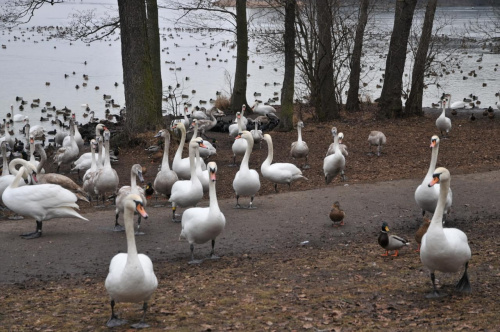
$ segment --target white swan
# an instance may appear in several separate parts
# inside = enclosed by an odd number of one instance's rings
[[[427,186],[432,179],[436,166],[438,155],[439,149],[439,145],[440,141],[438,136],[434,135],[431,139],[431,143],[430,147],[432,148],[431,159],[428,171],[424,178],[422,182],[415,191],[415,200],[417,204],[422,210],[422,216],[427,211],[434,214],[436,208],[439,197],[440,189],[440,184],[436,184],[431,187]],[[452,203],[452,192],[450,187],[447,197],[444,212],[445,213],[444,220],[446,215],[450,211]]]
[[[468,262],[471,257],[471,251],[468,244],[467,235],[461,230],[454,228],[443,228],[442,218],[444,211],[449,190],[451,177],[449,171],[445,168],[440,167],[435,170],[432,181],[427,185],[431,186],[440,183],[441,187],[437,206],[429,227],[422,239],[420,251],[420,257],[422,262],[430,271],[433,288],[433,292],[427,296],[431,298],[440,296],[435,284],[435,270],[447,273],[459,271],[463,265],[466,267],[462,277],[456,286],[457,290],[469,293],[471,289],[467,273],[468,267]]]
[[[436,126],[439,131],[440,129],[441,137],[444,139],[451,129],[452,128],[451,119],[445,116],[445,108],[446,102],[444,99],[442,102],[442,110],[441,114],[436,120]]]
[[[371,146],[377,146],[377,156],[380,156],[382,148],[386,143],[386,136],[380,131],[371,131],[368,138],[368,143],[371,150]]]
[[[10,164],[14,165],[18,164],[22,165],[14,180],[5,190],[2,195],[2,199],[4,203],[9,209],[17,214],[33,218],[36,222],[36,228],[35,232],[21,235],[24,239],[33,239],[42,236],[42,224],[44,220],[48,220],[56,218],[64,218],[73,217],[88,220],[76,212],[73,208],[79,208],[76,203],[77,199],[76,195],[68,190],[54,184],[40,184],[36,186],[19,186],[19,181],[26,171],[36,184],[36,170],[33,165],[28,162],[21,159],[13,159]]]
[[[102,168],[98,169],[94,183],[94,191],[97,196],[102,195],[103,203],[104,205],[105,195],[106,193],[115,195],[119,182],[119,178],[117,172],[112,167],[110,163],[109,148],[110,134],[109,130],[105,130],[103,134],[105,154],[104,164]]]
[[[77,170],[79,177],[80,175],[80,171],[84,171],[88,170],[91,166],[92,162],[92,156],[91,152],[87,152],[82,154],[75,162],[74,160],[72,171]],[[99,157],[98,164],[102,165],[102,161],[105,156],[105,152],[101,145],[103,144],[102,135],[103,131],[107,129],[103,124],[97,124],[95,128],[95,138],[99,144]]]
[[[209,141],[205,140],[203,140],[203,144],[206,148],[198,148],[200,156],[204,159],[208,158],[211,156],[216,154],[216,149]],[[191,137],[198,137],[199,125],[199,120],[195,119],[192,122],[192,126],[194,127],[193,132],[193,136]]]
[[[343,156],[346,157],[348,156],[347,146],[344,144],[342,144],[342,142],[344,138],[344,134],[341,132],[338,133],[339,143],[339,147]],[[333,143],[331,143],[328,150],[327,151],[326,156],[330,155],[334,153],[335,153],[335,148],[334,150],[335,144]],[[333,134],[332,132],[332,136],[334,136]],[[335,128],[334,126],[332,129]]]
[[[186,128],[183,123],[177,123],[173,125],[173,129],[179,129],[181,132],[181,139],[177,150],[173,160],[172,167],[179,179],[185,180],[190,179],[191,174],[190,171],[190,163],[189,158],[182,158],[182,152],[186,139]],[[204,171],[206,168],[206,164],[202,160],[201,166]]]
[[[452,109],[459,109],[466,108],[466,103],[463,101],[457,101],[452,103],[451,100],[451,94],[446,94],[445,96],[448,102],[449,108]],[[444,101],[446,101],[445,99]]]
[[[15,168],[14,164],[8,164],[7,157],[7,153],[6,142],[2,140],[1,144],[1,148],[3,159],[3,163],[2,176],[0,176],[0,203],[3,203],[2,196],[4,191],[14,180],[18,171]],[[18,186],[22,186],[26,185],[25,178],[27,182],[28,180],[24,172],[23,175],[25,177],[18,180]],[[11,171],[8,170],[11,169]]]
[[[182,207],[194,206],[203,198],[203,189],[200,181],[196,174],[195,159],[196,150],[198,147],[203,145],[202,139],[198,137],[190,141],[189,146],[190,175],[190,180],[180,180],[174,183],[172,187],[171,194],[169,201],[172,202],[173,222],[181,222],[176,217],[175,211],[177,206]]]
[[[191,116],[189,116],[193,119],[203,120],[207,120],[208,118],[207,114],[203,111],[195,108],[191,113]]]
[[[15,142],[15,138],[14,136],[10,134],[10,124],[7,122],[5,125],[5,135],[4,133],[5,142],[9,145],[10,149],[13,149],[14,147]]]
[[[154,137],[164,137],[164,151],[162,160],[161,167],[155,178],[153,185],[154,190],[159,194],[164,195],[168,198],[170,198],[172,186],[178,179],[177,175],[174,171],[170,169],[169,162],[170,135],[169,130],[161,129]]]
[[[250,131],[254,140],[254,144],[258,142],[259,144],[259,149],[263,148],[262,147],[262,145],[263,135],[262,130],[259,130],[258,127],[260,123],[256,120],[254,120],[254,129]]]
[[[497,94],[496,92],[496,95],[498,99],[498,101],[496,103],[497,109],[500,110],[500,90]]]
[[[201,169],[201,165],[200,148],[199,148],[197,149],[196,150],[195,163],[196,173],[202,185],[203,191],[205,193],[209,191],[209,177],[208,166],[206,171]]]
[[[278,192],[277,187],[278,184],[286,184],[290,187],[292,182],[300,179],[309,180],[303,176],[302,171],[298,167],[291,163],[276,163],[272,164],[273,156],[273,145],[271,136],[268,134],[264,134],[264,139],[267,143],[268,147],[268,155],[264,162],[262,163],[261,168],[261,172],[263,177],[274,183],[275,191]]]
[[[250,155],[252,151],[253,145],[253,139],[251,133],[247,131],[243,131],[242,134],[236,137],[236,140],[244,139],[247,143],[246,151],[241,163],[239,171],[237,172],[233,181],[233,188],[236,194],[236,208],[241,208],[239,201],[239,196],[250,196],[251,198],[250,203],[248,207],[250,209],[254,208],[253,205],[254,196],[256,195],[260,188],[260,183],[259,174],[253,169],[249,169],[249,161]]]
[[[152,262],[148,256],[138,253],[135,241],[133,215],[135,211],[140,214],[143,218],[147,219],[148,215],[144,209],[143,202],[140,196],[134,194],[130,194],[123,200],[124,210],[124,220],[127,242],[127,253],[120,253],[114,256],[110,263],[108,276],[105,281],[105,287],[110,297],[111,311],[111,316],[107,323],[107,327],[114,327],[122,325],[127,322],[118,318],[114,311],[115,303],[120,302],[132,303],[143,302],[143,314],[140,322],[131,326],[135,328],[145,328],[150,326],[144,322],[147,309],[147,304],[159,284],[155,275]]]
[[[59,148],[54,156],[54,162],[57,163],[57,173],[58,173],[62,164],[66,165],[67,164],[71,165],[74,161],[78,158],[79,150],[78,146],[74,138],[74,124],[72,120],[70,120],[70,135],[64,138],[63,143],[61,148]]]
[[[296,159],[299,158],[305,158],[305,163],[302,168],[305,169],[309,169],[310,167],[307,163],[308,159],[309,149],[306,142],[302,140],[302,129],[304,126],[303,122],[300,120],[297,124],[298,138],[298,140],[292,143],[290,153],[291,157]]]
[[[75,115],[73,112],[72,117],[74,121],[73,125],[74,127],[74,137],[78,147],[80,151],[83,150],[83,146],[84,144],[83,139],[80,132],[79,131],[78,126],[75,119]]]
[[[98,167],[96,160],[95,154],[96,146],[97,148],[97,143],[95,139],[92,139],[90,143],[91,147],[91,164],[90,168],[86,171],[82,179],[83,182],[82,187],[85,192],[91,197],[95,195],[94,186],[95,178],[97,173]]]
[[[37,167],[37,172],[38,174],[45,173],[45,169],[44,171],[43,166],[39,168],[38,165],[39,167],[40,162],[36,160],[34,153],[35,151],[35,139],[34,137],[30,135],[29,140],[29,161],[36,169]]]
[[[254,105],[252,107],[253,112],[262,115],[269,115],[269,116],[277,118],[276,113],[276,109],[273,107],[269,105],[264,105],[256,101]]]
[[[237,166],[236,161],[236,156],[244,156],[247,149],[247,144],[246,140],[236,139],[235,140],[232,145],[233,159],[233,163],[229,166]],[[239,133],[242,133],[244,129],[244,126],[243,126],[241,114],[238,112],[236,115],[237,124]],[[253,136],[252,139],[253,141]]]
[[[216,259],[220,257],[215,256],[214,248],[216,237],[223,231],[226,221],[224,214],[220,211],[216,194],[216,180],[217,166],[215,162],[210,162],[207,166],[209,174],[209,196],[210,198],[209,207],[205,208],[191,208],[186,210],[182,216],[182,230],[180,234],[180,239],[185,239],[190,243],[191,257],[190,264],[203,262],[200,260],[194,260],[194,244],[201,244],[211,240],[212,248],[210,254],[210,259]]]
[[[134,164],[131,168],[131,186],[122,186],[118,191],[116,199],[115,222],[114,231],[123,231],[124,229],[118,222],[120,212],[124,212],[124,201],[126,197],[130,194],[136,194],[140,196],[142,200],[144,207],[148,204],[145,196],[144,189],[140,187],[138,187],[136,182],[138,178],[141,183],[144,183],[144,180],[142,172],[142,166],[139,164]],[[137,221],[138,225],[137,228],[136,235],[143,235],[144,233],[140,232],[141,216],[140,213]]]
[[[334,138],[334,150],[335,150],[334,154],[329,155],[324,158],[324,162],[323,167],[325,178],[325,183],[328,184],[332,181],[335,176],[340,173],[342,177],[342,180],[345,180],[345,176],[343,172],[345,168],[345,158],[342,154],[339,147],[337,131],[336,127],[333,127],[331,131]]]

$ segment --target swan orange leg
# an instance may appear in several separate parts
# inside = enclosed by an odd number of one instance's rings
[[[389,255],[388,252],[388,250],[386,250],[386,252],[380,256],[384,256],[384,257]]]
[[[416,252],[420,252],[420,244],[418,244],[418,248],[414,251]]]

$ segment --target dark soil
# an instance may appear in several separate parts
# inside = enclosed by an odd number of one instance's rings
[[[429,110],[425,117],[391,121],[376,121],[370,112],[360,112],[333,123],[317,123],[307,119],[302,138],[309,144],[311,169],[303,171],[309,180],[281,187],[276,194],[271,183],[261,177],[262,188],[255,200],[256,210],[236,210],[232,181],[237,169],[227,166],[232,160],[231,140],[226,133],[211,133],[217,140],[218,179],[217,188],[220,206],[227,219],[226,229],[216,242],[216,251],[222,258],[217,261],[206,261],[198,266],[189,266],[189,244],[177,241],[181,226],[170,222],[171,209],[154,206],[165,203],[164,199],[150,201],[147,208],[150,218],[143,222],[144,236],[137,237],[138,249],[152,258],[160,284],[151,302],[146,321],[156,330],[192,331],[253,330],[371,331],[377,329],[400,330],[498,330],[497,322],[500,267],[498,262],[500,211],[498,188],[500,184],[500,131],[497,119],[490,120],[477,112],[476,121],[471,122],[467,113],[452,118],[453,126],[449,139],[441,140],[438,165],[447,167],[452,174],[453,210],[446,226],[460,228],[467,233],[473,254],[469,270],[473,293],[467,296],[456,294],[452,287],[461,275],[436,273],[439,285],[446,297],[431,301],[424,297],[431,289],[430,279],[417,254],[414,235],[421,221],[421,214],[413,199],[414,190],[423,179],[430,162],[430,136],[437,134],[434,122],[438,113]],[[0,222],[0,267],[0,330],[85,331],[107,330],[105,323],[110,313],[109,302],[104,286],[109,260],[118,252],[126,250],[124,234],[110,231],[114,222],[114,206],[102,208],[80,204],[82,213],[90,222],[73,219],[45,221],[43,238],[23,241],[18,235],[35,227],[33,220],[12,221],[5,218]],[[147,168],[146,181],[153,182],[161,156],[148,155],[144,148],[157,143],[152,131],[141,136],[142,143],[134,148],[121,148],[118,162],[113,165],[119,174],[122,186],[128,184],[131,164],[140,163]],[[337,179],[325,186],[322,168],[324,155],[332,139],[329,131],[334,124],[344,135],[349,154],[346,160],[346,183]],[[411,247],[401,250],[399,257],[379,257],[385,251],[376,244],[381,221],[387,221],[393,233],[411,239]],[[298,134],[272,131],[276,162],[290,162],[289,149]],[[368,135],[371,130],[382,130],[388,138],[381,156],[369,155]],[[337,199],[346,213],[345,226],[333,228],[328,216],[331,205]],[[119,315],[134,323],[140,319],[140,304],[120,304],[116,307]],[[261,151],[256,145],[249,166],[258,170],[268,151],[264,144]],[[210,245],[196,245],[195,256],[208,255]],[[176,147],[174,143],[169,153],[172,160]]]

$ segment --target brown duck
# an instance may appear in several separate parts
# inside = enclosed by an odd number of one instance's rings
[[[429,218],[425,217],[424,218],[422,224],[415,234],[415,239],[418,245],[418,248],[414,251],[419,252],[420,252],[420,246],[423,235],[426,233],[431,222]]]
[[[334,226],[340,226],[344,225],[344,221],[345,214],[343,210],[341,209],[338,201],[335,201],[329,214],[330,218],[334,224]],[[337,225],[335,223],[341,223]]]

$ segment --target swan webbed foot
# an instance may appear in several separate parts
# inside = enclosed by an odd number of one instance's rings
[[[246,208],[249,209],[253,209],[251,210],[256,209],[258,208],[256,207],[251,204]]]
[[[172,222],[176,223],[180,223],[181,221],[181,219],[179,219],[175,217],[175,218],[172,219]]]
[[[137,329],[149,328],[151,326],[144,322],[138,322],[140,323],[132,324],[131,326],[132,328]]]
[[[219,260],[220,258],[220,257],[214,254],[211,254],[209,257],[209,259],[214,260]]]
[[[468,268],[468,261],[465,265],[465,269],[464,273],[459,281],[456,285],[456,289],[461,292],[463,293],[467,293],[467,294],[471,293],[471,288],[467,272]]]
[[[234,208],[237,209],[241,209],[242,207],[239,203],[235,205]]]
[[[124,227],[119,224],[116,224],[113,229],[114,232],[123,232],[125,230]]]
[[[138,229],[135,231],[135,235],[137,236],[141,235],[145,235],[146,234]]]
[[[189,265],[198,265],[200,264],[205,260],[201,259],[196,260],[194,259],[188,262]]]
[[[116,316],[113,315],[108,321],[106,324],[106,326],[110,328],[117,327],[123,325],[127,323],[127,320],[121,319],[120,319]]]
[[[426,298],[428,299],[432,299],[443,298],[441,297],[447,296],[440,293],[436,290],[433,291],[433,292],[426,295]]]
[[[42,236],[42,232],[40,231],[34,231],[36,232],[21,234],[20,236],[24,239],[31,239],[40,238]]]

